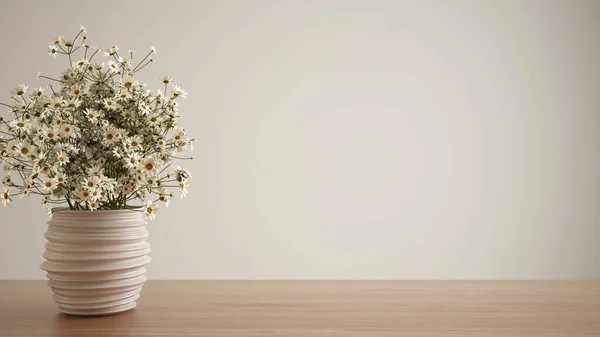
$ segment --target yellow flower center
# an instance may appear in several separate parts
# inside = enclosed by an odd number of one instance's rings
[[[153,168],[153,164],[151,163],[147,163],[145,166],[146,169],[148,170],[152,170]]]

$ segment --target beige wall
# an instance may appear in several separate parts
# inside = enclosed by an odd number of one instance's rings
[[[36,72],[55,73],[67,64],[46,56],[47,43],[55,34],[71,34],[85,24],[92,43],[106,47],[114,43],[125,49],[143,50],[154,44],[160,53],[143,77],[157,89],[157,77],[170,74],[192,95],[182,106],[182,123],[197,139],[194,162],[188,165],[195,176],[190,197],[163,210],[150,225],[153,263],[148,267],[150,278],[283,279],[376,279],[599,278],[600,270],[600,1],[157,1],[0,1],[0,98],[7,100],[11,87],[24,82],[36,87]],[[37,266],[42,260],[46,216],[37,199],[26,199],[0,211],[0,279],[45,277]]]

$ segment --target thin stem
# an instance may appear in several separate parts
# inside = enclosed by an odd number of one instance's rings
[[[150,51],[136,66],[133,70],[135,72],[138,67],[151,55],[153,54],[153,51]]]
[[[143,66],[138,69],[136,69],[132,70],[136,73],[140,71],[144,68],[149,64],[153,62],[153,61],[151,58],[150,60],[146,62]]]

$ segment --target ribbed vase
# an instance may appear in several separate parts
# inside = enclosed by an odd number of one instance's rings
[[[46,251],[43,256],[47,260],[39,267],[47,272],[48,284],[54,293],[53,298],[61,312],[74,315],[93,316],[114,314],[134,308],[146,279],[144,266],[152,260],[147,255],[150,251],[149,245],[146,241],[148,234],[141,212],[124,210],[84,211],[61,210],[56,212],[48,223]]]

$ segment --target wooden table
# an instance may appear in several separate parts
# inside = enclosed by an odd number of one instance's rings
[[[219,336],[359,337],[368,336],[382,337],[399,336],[432,337],[440,336],[491,337],[543,336],[548,337],[600,336],[600,281],[571,282],[549,281],[521,282],[455,281],[151,281],[146,284],[137,308],[121,315],[95,318],[77,318],[58,313],[53,304],[50,291],[44,281],[0,281],[0,336]]]

